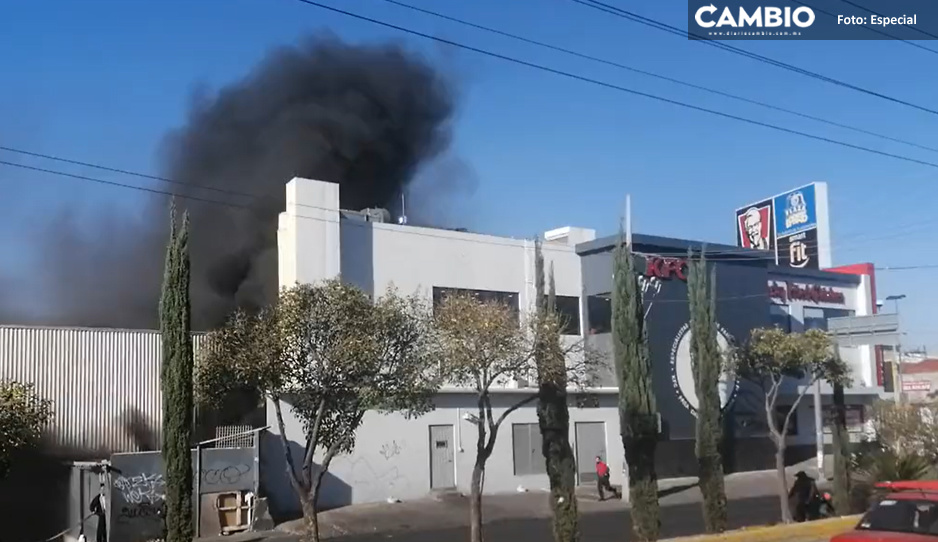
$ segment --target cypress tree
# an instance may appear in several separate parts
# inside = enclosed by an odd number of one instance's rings
[[[548,293],[544,292],[544,262],[540,240],[535,243],[535,284],[537,307],[536,317],[540,323],[537,330],[535,357],[538,370],[539,389],[537,415],[542,439],[542,448],[551,490],[552,528],[555,542],[574,542],[579,539],[578,520],[578,505],[576,496],[575,459],[569,440],[569,413],[567,401],[567,381],[564,355],[560,340],[560,328],[556,320],[555,285],[552,265],[550,271]]]
[[[190,267],[188,251],[188,213],[184,214],[181,228],[177,233],[175,202],[171,209],[171,230],[167,251],[160,307],[162,350],[162,393],[163,415],[162,454],[165,468],[166,490],[165,503],[166,542],[191,542],[193,537],[193,478],[191,452],[191,438],[193,418],[193,355],[191,337],[189,287]]]
[[[699,260],[694,261],[689,253],[688,294],[690,317],[691,346],[690,350],[695,389],[698,400],[696,427],[696,452],[700,488],[703,497],[702,506],[705,528],[708,533],[724,532],[727,524],[726,498],[722,456],[720,446],[722,437],[721,402],[719,394],[719,382],[723,369],[723,359],[717,338],[715,273],[710,275],[709,285],[706,261],[702,250]]]
[[[846,420],[846,410],[844,384],[834,383],[833,388],[833,403],[834,409],[833,416],[832,439],[834,474],[832,503],[835,511],[838,515],[846,515],[852,513],[853,506],[850,465],[849,435]]]
[[[658,414],[653,387],[651,361],[648,347],[641,293],[630,247],[619,244],[614,254],[614,284],[612,294],[612,328],[613,354],[619,389],[619,410],[621,435],[628,465],[632,523],[636,541],[642,542],[658,540],[660,527],[657,479],[655,464],[655,453],[658,437]]]

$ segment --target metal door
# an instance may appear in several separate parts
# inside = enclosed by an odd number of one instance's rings
[[[605,436],[605,422],[576,422],[575,427],[577,464],[578,468],[578,476],[580,484],[594,483],[597,478],[595,471],[595,459],[598,455],[608,464],[608,459],[606,455]]]
[[[456,488],[454,464],[454,425],[431,425],[429,429],[430,445],[430,477],[431,489],[447,489]]]

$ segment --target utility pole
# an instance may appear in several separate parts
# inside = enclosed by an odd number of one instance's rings
[[[816,437],[816,455],[818,475],[818,479],[827,479],[824,467],[825,452],[824,431],[824,413],[821,390],[821,381],[819,378],[815,384],[813,393],[815,417]]]
[[[895,403],[901,404],[904,391],[902,369],[901,333],[901,321],[899,327],[899,339],[895,347],[896,361],[895,359],[896,379]],[[885,301],[893,301],[897,318],[899,320],[899,301],[907,297],[905,294],[897,295],[887,296]]]
[[[626,194],[625,211],[625,223],[626,243],[631,249],[632,241],[632,228],[631,205],[631,199],[630,194]]]

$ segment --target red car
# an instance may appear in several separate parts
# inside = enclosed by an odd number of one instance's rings
[[[830,542],[938,542],[938,481],[902,481],[876,484],[876,487],[890,491],[870,508],[853,531],[833,537]]]

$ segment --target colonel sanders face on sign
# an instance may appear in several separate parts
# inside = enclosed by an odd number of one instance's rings
[[[741,220],[745,235],[744,244],[749,248],[761,250],[770,250],[768,234],[769,229],[764,216],[764,210],[753,207],[747,210]]]

